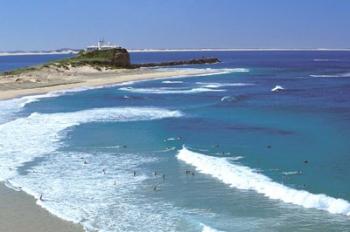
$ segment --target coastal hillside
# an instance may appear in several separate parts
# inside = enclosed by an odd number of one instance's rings
[[[82,51],[76,56],[71,58],[65,59],[55,63],[57,66],[68,67],[75,67],[84,66],[88,65],[97,69],[106,68],[113,68],[111,69],[120,68],[133,69],[143,67],[148,67],[171,66],[183,65],[196,64],[207,64],[220,63],[219,59],[215,58],[209,58],[203,57],[199,58],[195,58],[187,60],[181,60],[171,61],[152,63],[132,64],[130,60],[130,56],[128,51],[124,48],[111,48],[113,49],[104,50]]]
[[[178,66],[181,65],[208,64],[213,64],[221,62],[218,58],[212,57],[207,58],[207,57],[196,58],[185,60],[168,61],[164,62],[152,63],[132,64],[130,60],[130,55],[127,49],[118,47],[119,48],[115,48],[104,50],[81,51],[73,57],[54,61],[44,64],[30,67],[26,67],[5,72],[0,74],[0,75],[5,76],[15,76],[23,74],[29,74],[34,72],[47,71],[48,68],[51,71],[71,71],[77,68],[92,68],[98,71],[102,71],[110,69],[134,69],[144,67]]]

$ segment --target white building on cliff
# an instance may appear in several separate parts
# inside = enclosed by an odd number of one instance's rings
[[[115,48],[119,48],[121,47],[115,44],[113,44],[109,42],[103,41],[105,40],[101,40],[99,41],[98,41],[97,45],[93,45],[89,46],[84,50],[88,51],[103,50],[107,50]]]

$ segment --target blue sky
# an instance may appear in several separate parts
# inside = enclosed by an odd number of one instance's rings
[[[76,48],[81,48],[92,43],[101,38],[115,42],[127,48],[350,48],[350,0],[344,0],[98,0],[0,0],[0,50],[16,50],[53,49],[65,47]]]

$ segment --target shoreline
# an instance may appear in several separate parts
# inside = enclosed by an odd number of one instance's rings
[[[35,95],[58,91],[74,89],[79,88],[100,87],[128,82],[173,78],[191,76],[209,75],[218,73],[218,71],[213,70],[211,71],[203,69],[180,69],[174,68],[174,70],[164,69],[157,69],[147,68],[132,70],[120,69],[122,70],[115,70],[99,71],[89,67],[83,70],[74,70],[52,73],[48,70],[46,70],[25,74],[16,75],[11,77],[0,77],[0,100],[6,100],[31,95]]]
[[[84,232],[83,226],[75,223],[64,220],[51,213],[37,204],[36,203],[36,199],[23,191],[16,191],[8,187],[2,182],[0,182],[0,216],[1,220],[0,227],[0,232],[55,232],[59,231],[70,232]]]
[[[129,70],[105,71],[98,71],[86,70],[77,74],[76,80],[66,80],[56,84],[49,81],[42,86],[36,86],[36,82],[29,83],[25,82],[11,90],[2,90],[0,93],[0,101],[12,99],[27,96],[33,96],[52,92],[79,89],[99,87],[103,88],[119,84],[137,81],[144,81],[161,79],[180,78],[190,76],[212,75],[223,73],[220,69],[216,70],[194,69],[176,69],[172,70],[166,69],[147,69]],[[37,204],[37,200],[31,195],[23,190],[17,191],[10,187],[5,185],[4,182],[0,182],[0,217],[6,221],[0,223],[0,231],[5,232],[54,232],[58,231],[73,232],[85,232],[83,225],[74,223],[61,218]],[[24,76],[19,77],[25,79],[34,76],[31,74]],[[10,81],[7,86],[16,85],[16,81],[12,82]],[[73,74],[65,72],[63,75],[71,75]],[[59,75],[54,77],[59,79],[63,76]],[[18,74],[12,78],[19,78]],[[0,91],[2,83],[0,77]]]

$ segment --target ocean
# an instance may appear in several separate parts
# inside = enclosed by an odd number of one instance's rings
[[[208,69],[208,75],[135,82],[94,89],[78,89],[25,97],[0,102],[0,180],[5,182],[7,186],[21,189],[37,198],[42,194],[44,201],[37,201],[40,205],[61,218],[82,224],[87,231],[181,231],[185,232],[238,231],[350,231],[350,154],[350,52],[332,51],[213,51],[209,52],[164,52],[132,53],[132,60],[137,63],[184,59],[205,56],[217,57],[223,62],[218,64],[170,67],[169,69]],[[0,58],[0,71],[46,62],[61,56],[14,56]]]

